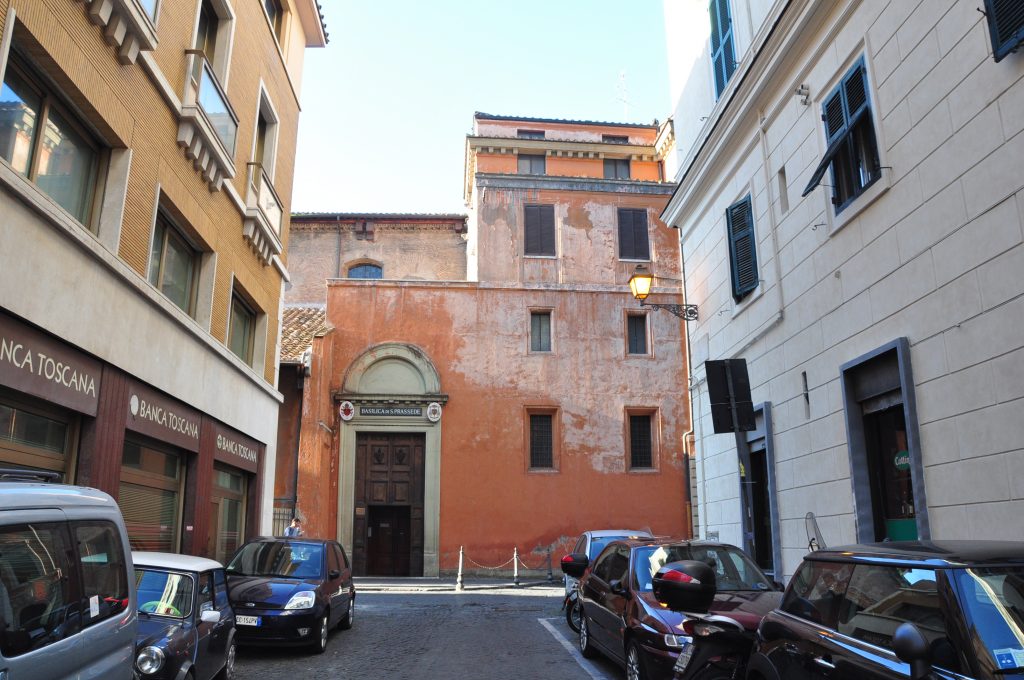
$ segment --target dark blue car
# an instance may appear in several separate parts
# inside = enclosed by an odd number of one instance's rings
[[[228,680],[234,677],[236,640],[234,615],[228,599],[226,578],[223,566],[217,561],[184,555],[150,552],[132,552],[139,614],[135,666],[137,677],[173,680],[188,678],[192,680]]]

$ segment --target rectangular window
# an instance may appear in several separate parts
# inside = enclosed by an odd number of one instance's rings
[[[532,130],[519,129],[517,132],[517,137],[523,139],[545,139],[545,132],[541,130]]]
[[[530,414],[530,468],[553,468],[553,414]]]
[[[162,211],[158,210],[151,251],[149,281],[175,304],[189,315],[194,315],[200,254],[189,243]]]
[[[263,5],[272,26],[274,35],[276,39],[280,40],[283,15],[283,9],[280,0],[263,0]]]
[[[609,179],[630,179],[630,159],[604,159],[604,178]]]
[[[629,314],[627,318],[628,348],[628,353],[636,355],[645,355],[648,353],[647,346],[647,316],[642,314]]]
[[[228,345],[231,351],[248,364],[252,364],[256,321],[256,315],[249,306],[237,293],[233,293],[231,300],[228,339]]]
[[[651,421],[651,414],[629,414],[629,441],[630,449],[629,453],[631,469],[648,469],[653,467],[653,455]]]
[[[993,49],[993,55],[996,62],[1000,61],[1009,54],[1016,51],[1024,41],[1024,8],[1018,0],[984,0],[985,12],[989,26]]]
[[[603,134],[602,137],[602,142],[606,143],[621,144],[628,144],[629,140],[628,136],[622,135],[611,135]]]
[[[531,325],[530,348],[532,352],[551,352],[551,313],[548,311],[541,312],[531,312]]]
[[[650,260],[647,213],[646,209],[635,209],[619,208],[618,213],[619,255],[620,259]]]
[[[716,99],[720,97],[724,91],[735,70],[735,61],[734,38],[729,4],[729,0],[711,0],[709,7],[711,26],[711,57],[714,73],[714,80]]]
[[[212,65],[216,63],[217,37],[220,21],[219,16],[207,0],[203,0],[200,6],[195,48],[202,51],[206,61]],[[195,59],[193,79],[199,81],[203,59]]]
[[[865,65],[862,59],[846,74],[840,83],[823,102],[822,114],[828,146],[824,155],[802,195],[806,196],[820,183],[826,171],[830,169],[832,177],[832,200],[837,214],[859,196],[881,176],[880,158],[878,152],[872,116]]]
[[[524,209],[524,255],[531,256],[556,256],[555,238],[554,205],[526,205]]]
[[[546,159],[545,155],[518,154],[518,174],[542,175],[546,174]]]
[[[73,528],[82,574],[82,619],[84,627],[117,615],[126,609],[129,597],[124,549],[118,530],[114,524],[104,521],[74,522]]]
[[[732,278],[733,299],[740,301],[756,288],[759,282],[756,254],[756,239],[753,225],[751,199],[749,195],[728,208],[726,214]]]
[[[0,93],[0,154],[14,169],[36,185],[82,224],[89,225],[99,171],[100,149],[81,123],[58,100],[58,96],[31,74],[29,69],[12,52]]]

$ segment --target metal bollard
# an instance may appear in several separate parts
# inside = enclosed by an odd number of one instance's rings
[[[513,578],[514,586],[518,587],[520,584],[518,570],[518,549],[517,547],[514,548],[513,565]]]
[[[552,549],[549,547],[547,550],[547,562],[548,566],[547,581],[550,583],[554,581],[552,569]]]
[[[464,591],[463,578],[463,546],[460,546],[459,560],[456,584],[455,591]]]

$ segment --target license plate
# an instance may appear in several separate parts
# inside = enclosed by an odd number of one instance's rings
[[[694,644],[687,644],[683,648],[678,657],[674,667],[674,672],[684,672],[694,652]]]
[[[257,616],[252,616],[240,615],[236,617],[236,625],[257,626],[261,626],[261,617]]]

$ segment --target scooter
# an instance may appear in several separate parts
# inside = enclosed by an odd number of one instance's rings
[[[745,676],[746,665],[754,645],[754,635],[735,620],[721,615],[703,615],[686,613],[688,617],[682,624],[685,634],[691,641],[682,648],[673,670],[673,680],[742,680]]]
[[[565,597],[563,601],[562,608],[565,612],[566,620],[569,626],[574,632],[578,633],[580,629],[580,624],[581,610],[579,606],[578,599],[579,595],[577,590],[574,586]]]

